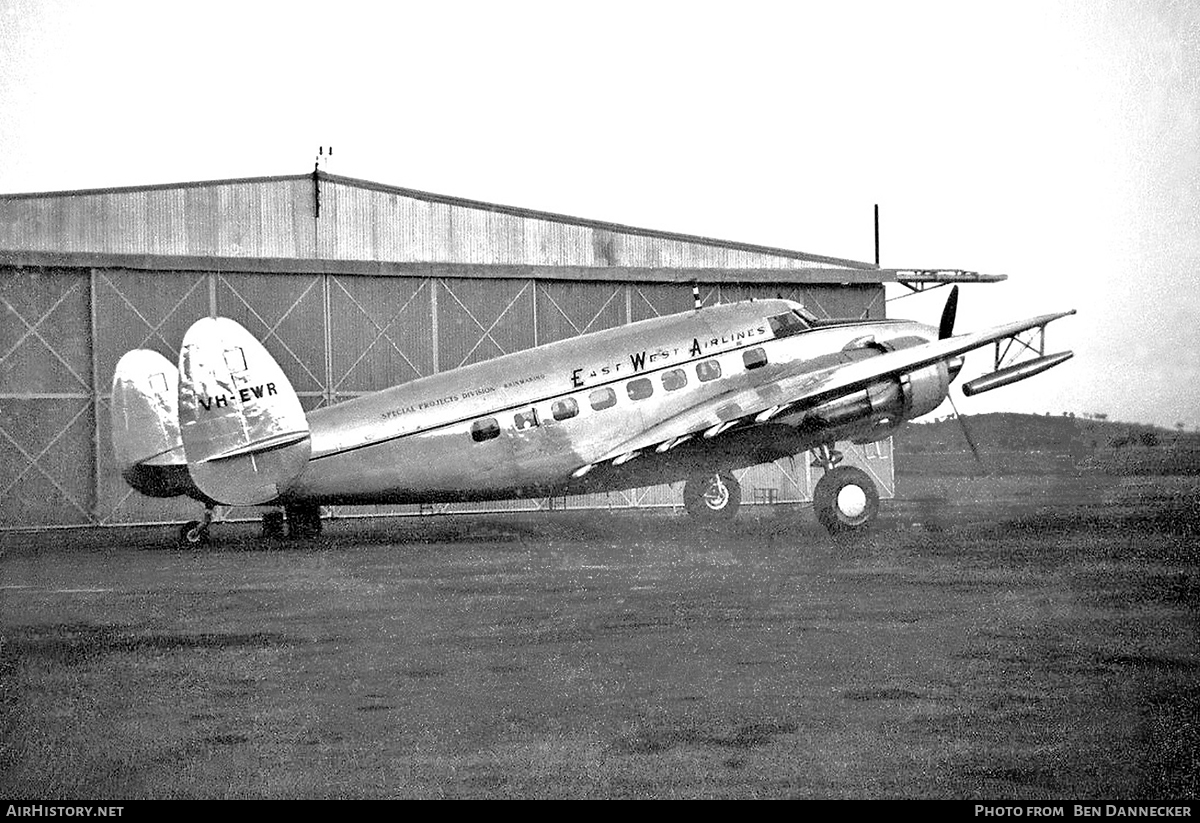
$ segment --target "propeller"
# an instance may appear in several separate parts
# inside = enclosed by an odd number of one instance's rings
[[[939,339],[945,339],[952,336],[957,309],[959,288],[956,283],[952,288],[942,312],[939,327]],[[946,396],[950,403],[956,420],[960,425],[965,439],[977,463],[986,472],[986,468],[982,460],[976,444],[963,417],[959,414],[948,386]],[[961,356],[952,360],[948,365],[952,373],[951,380],[956,377],[964,362]]]
[[[952,337],[957,308],[959,287],[956,283],[952,288],[942,313],[939,326],[939,339],[944,339]]]
[[[986,473],[987,469],[982,460],[976,444],[963,417],[959,413],[953,399],[951,393],[947,391],[946,396],[950,403],[956,420],[959,424],[966,440],[977,463]]]

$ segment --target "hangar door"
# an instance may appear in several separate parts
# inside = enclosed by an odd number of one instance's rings
[[[177,522],[193,518],[199,505],[189,500],[152,500],[130,490],[118,476],[109,441],[110,383],[117,359],[131,348],[150,348],[177,362],[182,335],[194,320],[213,312],[235,319],[261,340],[293,382],[307,410],[431,374],[548,342],[692,307],[691,284],[591,282],[528,279],[401,277],[318,274],[255,274],[94,268],[0,268],[0,302],[5,318],[0,330],[0,528]],[[820,316],[882,314],[882,286],[702,285],[705,304],[779,295],[799,300]],[[665,486],[565,499],[512,501],[431,507],[399,506],[336,509],[337,515],[408,514],[432,511],[484,511],[681,506],[680,489]],[[815,480],[804,456],[738,472],[746,504],[809,500]],[[864,449],[848,449],[848,459],[868,468],[886,498],[895,493],[889,442]]]

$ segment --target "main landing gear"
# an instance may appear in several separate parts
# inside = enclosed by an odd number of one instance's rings
[[[283,511],[273,511],[265,513],[262,517],[262,529],[261,536],[265,539],[280,539],[286,536],[295,539],[311,539],[320,535],[322,530],[321,511],[318,505],[294,505],[285,507]]]
[[[824,469],[824,474],[816,485],[813,495],[813,506],[818,521],[833,535],[844,535],[858,531],[868,526],[877,516],[879,508],[879,496],[875,484],[865,472],[853,466],[838,466],[842,459],[842,454],[826,445],[814,450],[816,457],[812,467]]]
[[[740,506],[741,498],[740,485],[733,475],[727,472],[711,472],[694,475],[686,481],[684,489],[684,502],[687,512],[701,522],[718,522],[732,519]]]
[[[264,539],[277,539],[286,536],[291,538],[308,539],[318,537],[322,531],[321,508],[316,505],[297,505],[285,507],[284,511],[269,511],[262,516],[262,530],[261,534]],[[210,529],[215,519],[213,506],[207,506],[204,512],[203,519],[190,521],[182,525],[179,530],[179,545],[184,548],[195,548],[209,544],[210,538]]]
[[[288,537],[302,539],[310,539],[318,537],[321,533],[322,529],[321,511],[318,505],[305,504],[285,507]]]

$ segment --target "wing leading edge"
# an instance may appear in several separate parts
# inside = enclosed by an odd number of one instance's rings
[[[574,477],[581,477],[597,465],[611,461],[617,466],[647,450],[663,452],[696,437],[713,438],[736,426],[749,422],[762,423],[772,418],[796,412],[865,387],[883,378],[895,376],[964,354],[988,344],[1039,327],[1076,312],[1071,310],[1017,321],[896,351],[883,353],[868,359],[811,371],[801,362],[790,368],[769,385],[732,390],[643,431],[573,473]]]

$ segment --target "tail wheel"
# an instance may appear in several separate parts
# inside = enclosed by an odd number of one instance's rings
[[[195,548],[209,543],[209,528],[207,524],[201,521],[189,521],[181,526],[179,532],[179,542],[182,547],[189,548]]]
[[[715,521],[732,519],[738,510],[741,500],[740,485],[732,474],[726,472],[697,475],[685,482],[684,497],[685,508],[691,516],[703,521]]]
[[[879,508],[879,496],[875,484],[865,472],[853,466],[840,466],[826,472],[818,482],[814,491],[813,502],[816,518],[832,534],[846,534],[866,527],[876,518]]]

